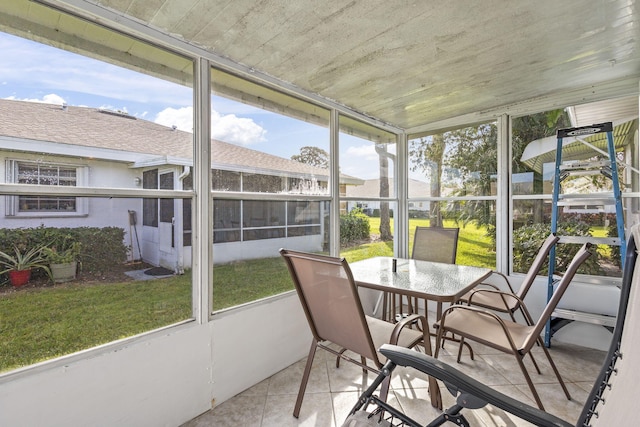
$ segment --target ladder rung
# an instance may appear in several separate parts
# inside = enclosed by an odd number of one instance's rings
[[[594,169],[592,170],[582,170],[568,171],[564,171],[561,175],[561,180],[569,176],[589,176],[604,175],[608,177],[610,177],[603,170],[599,169]]]
[[[617,246],[621,246],[621,239],[618,237],[604,237],[582,236],[560,236],[558,243],[573,244],[583,244],[589,242],[589,243],[598,244]]]
[[[589,194],[581,193],[567,193],[558,195],[558,199],[557,206],[572,206],[576,205],[580,206],[589,205],[599,205],[597,206],[613,205],[616,203],[616,199],[612,193],[608,192],[603,192],[599,193],[593,193]]]
[[[607,315],[583,312],[575,310],[563,309],[557,309],[552,312],[552,317],[566,319],[588,323],[612,327],[615,326],[616,320],[616,316],[611,316]]]
[[[562,171],[569,171],[583,169],[594,169],[608,166],[612,165],[610,161],[602,160],[601,161],[587,162],[574,162],[561,164],[559,169]]]
[[[614,198],[604,198],[582,199],[576,199],[573,198],[569,199],[563,199],[562,201],[558,201],[557,206],[583,206],[587,205],[594,206],[601,206],[614,205],[616,201]]]
[[[614,198],[614,194],[611,192],[597,192],[592,193],[571,193],[559,194],[558,197],[560,199],[566,198],[577,199],[586,199],[609,198]]]

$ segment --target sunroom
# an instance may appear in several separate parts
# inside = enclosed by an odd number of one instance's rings
[[[0,97],[4,103],[45,102],[60,115],[92,108],[88,129],[102,129],[97,136],[65,126],[53,133],[35,117],[19,139],[5,120],[2,133],[1,229],[108,227],[121,228],[128,253],[120,262],[172,265],[179,260],[174,293],[148,282],[102,282],[49,286],[42,280],[24,290],[0,285],[2,352],[0,359],[0,425],[83,425],[88,419],[100,425],[181,425],[303,359],[311,338],[300,304],[278,253],[280,247],[321,251],[355,261],[378,255],[408,258],[416,225],[460,226],[459,264],[492,268],[519,280],[528,267],[527,242],[549,233],[553,152],[541,143],[559,128],[613,122],[627,230],[640,219],[638,116],[640,73],[638,13],[634,2],[547,1],[512,4],[376,2],[260,2],[113,0],[14,0],[0,4]],[[615,318],[621,272],[617,248],[602,244],[596,261],[576,279],[562,305],[564,309]],[[556,331],[552,340],[600,350],[608,347],[610,332],[600,324],[576,321]],[[586,224],[586,233],[609,236],[613,213],[585,205],[564,211],[565,220]],[[371,228],[366,238],[348,240],[342,220],[347,215],[365,217]],[[148,131],[153,157],[139,150],[126,123],[135,122]],[[526,301],[537,312],[546,304],[545,278]],[[60,290],[77,293],[63,309],[54,308],[47,296]],[[21,332],[16,332],[17,319],[25,312],[42,314]],[[576,181],[587,192],[602,190],[604,183]],[[371,310],[379,295],[363,292],[363,302]],[[602,156],[582,148],[574,150],[578,159]],[[74,297],[97,289],[108,289],[89,300]],[[213,140],[243,148],[224,153]],[[115,299],[128,309],[114,309]]]

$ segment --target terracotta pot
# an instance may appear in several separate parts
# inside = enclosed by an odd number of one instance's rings
[[[15,287],[19,287],[24,285],[29,282],[31,274],[31,269],[27,270],[17,270],[9,271],[9,276],[11,284]]]

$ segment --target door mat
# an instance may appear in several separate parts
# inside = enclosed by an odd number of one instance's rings
[[[167,269],[163,267],[154,267],[148,269],[144,271],[144,274],[154,276],[165,276],[172,275],[175,273],[171,270]]]

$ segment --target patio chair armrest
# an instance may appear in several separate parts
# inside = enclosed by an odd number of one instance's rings
[[[501,277],[508,287],[510,292],[514,294],[515,294],[515,292],[511,284],[511,283],[506,275],[497,271],[492,271],[490,277],[494,275]],[[495,289],[500,289],[495,285],[491,284],[482,282],[480,285],[493,287]]]
[[[405,327],[409,327],[414,324],[420,322],[420,327],[423,331],[428,330],[427,326],[427,322],[425,316],[417,314],[413,314],[406,317],[404,317],[398,322],[395,325],[389,342],[392,344],[396,344],[402,331]]]
[[[429,338],[429,330],[427,320],[424,315],[416,314],[411,314],[395,324],[389,342],[391,344],[397,344],[401,334],[404,328],[417,324],[419,330],[421,330],[423,335],[422,339],[425,350],[428,354],[432,354],[431,342]]]
[[[405,367],[411,367],[442,381],[451,387],[501,409],[538,426],[549,427],[555,426],[568,427],[573,425],[539,409],[528,405],[493,389],[447,364],[423,353],[397,346],[386,344],[380,348],[380,352],[395,364]],[[459,400],[458,404],[464,407],[464,403]]]
[[[471,305],[473,300],[474,295],[481,293],[490,293],[502,295],[502,299],[505,304],[505,308],[509,309],[505,299],[505,298],[509,298],[517,300],[520,304],[524,304],[523,300],[513,293],[502,291],[498,289],[475,289],[470,293],[467,301],[467,305]]]

